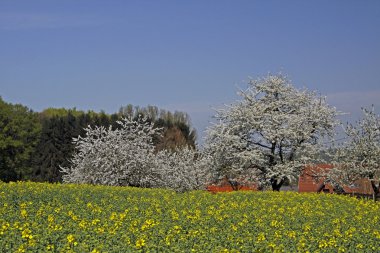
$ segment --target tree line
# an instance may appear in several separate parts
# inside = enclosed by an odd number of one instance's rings
[[[137,119],[142,116],[156,128],[161,130],[161,134],[154,137],[153,144],[156,151],[166,149],[171,150],[182,147],[196,148],[196,132],[191,126],[189,116],[182,112],[172,112],[153,106],[141,107],[129,105],[121,107],[117,113],[109,114],[104,112],[84,111],[75,109],[57,108],[48,108],[40,112],[35,112],[22,104],[14,104],[6,102],[0,97],[0,180],[5,182],[21,180],[56,182],[62,182],[62,173],[59,168],[70,166],[70,159],[73,154],[75,147],[73,139],[85,134],[85,128],[89,126],[100,126],[115,129],[120,128],[118,122],[124,118]]]
[[[324,97],[315,92],[296,88],[286,76],[270,74],[262,78],[249,80],[247,89],[238,91],[240,98],[231,104],[216,110],[216,122],[208,127],[203,148],[196,151],[195,138],[195,131],[191,129],[188,116],[184,113],[173,113],[153,107],[140,108],[130,105],[120,108],[118,113],[110,115],[103,113],[85,112],[62,109],[48,109],[41,113],[35,113],[21,105],[12,105],[1,101],[0,109],[0,129],[1,133],[0,148],[0,176],[3,181],[26,179],[41,181],[97,184],[171,188],[180,191],[205,188],[206,185],[225,178],[233,185],[250,181],[258,184],[259,188],[271,187],[275,191],[279,191],[285,183],[298,180],[306,166],[322,164],[328,162],[334,167],[330,170],[323,172],[316,170],[313,177],[340,188],[354,184],[356,180],[365,178],[370,181],[374,194],[380,194],[380,116],[370,109],[363,109],[364,117],[355,124],[343,125],[338,119],[340,113],[336,108],[329,105]],[[336,142],[337,128],[343,127],[346,136],[344,142]]]
[[[215,123],[208,127],[204,147],[198,152],[176,149],[172,152],[154,152],[150,143],[156,135],[151,131],[136,131],[145,127],[144,121],[137,120],[123,123],[124,135],[117,131],[107,131],[103,129],[86,129],[86,136],[76,140],[76,149],[71,165],[63,168],[65,182],[116,185],[124,185],[147,187],[164,187],[181,191],[204,188],[211,183],[226,178],[232,186],[248,182],[254,182],[261,188],[271,187],[273,191],[279,191],[285,183],[298,180],[306,166],[328,163],[334,168],[328,171],[315,170],[312,175],[316,181],[322,180],[342,189],[346,185],[353,185],[357,179],[367,178],[371,183],[374,194],[379,194],[380,162],[380,117],[371,110],[364,110],[364,118],[354,125],[345,126],[337,119],[341,112],[328,104],[325,97],[306,89],[297,89],[286,76],[279,74],[251,80],[246,90],[239,91],[240,99],[231,104],[216,110]],[[344,142],[340,143],[335,141],[337,130],[341,125],[345,131],[346,137]],[[130,137],[125,139],[128,132]]]

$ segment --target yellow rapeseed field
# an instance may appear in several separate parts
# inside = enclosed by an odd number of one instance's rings
[[[200,191],[179,194],[169,190],[81,185],[71,185],[19,182],[17,183],[0,183],[0,252],[195,252],[380,252],[380,204],[372,201],[360,200],[344,196],[325,194],[300,194],[292,192],[237,192],[216,194]]]

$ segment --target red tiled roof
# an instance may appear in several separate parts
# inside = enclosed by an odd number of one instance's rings
[[[234,190],[230,183],[229,183],[227,178],[224,178],[215,184],[207,186],[207,190],[213,193],[220,192],[229,192],[234,191]],[[251,184],[239,184],[237,187],[237,189],[242,191],[253,190],[257,190],[257,184],[253,183],[249,183]]]
[[[324,178],[316,179],[313,175],[319,172],[326,172],[332,168],[332,165],[328,164],[320,164],[318,165],[305,167],[299,179],[298,188],[298,192],[317,192],[324,180]],[[370,181],[364,178],[356,181],[353,185],[349,186],[344,186],[343,188],[346,193],[372,194],[373,190]],[[323,191],[333,192],[333,188],[331,184],[326,184]]]

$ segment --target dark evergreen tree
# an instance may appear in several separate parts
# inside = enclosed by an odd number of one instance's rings
[[[76,116],[69,110],[66,115],[55,116],[46,118],[43,119],[41,137],[35,152],[33,162],[32,160],[34,180],[38,181],[61,182],[62,180],[60,169],[60,166],[69,166],[69,160],[74,150],[74,146],[72,140],[80,135],[84,132],[83,128],[92,123],[91,118],[85,114],[79,114]]]
[[[62,132],[63,121],[62,117],[58,116],[54,116],[50,118],[44,119],[42,123],[42,127],[41,136],[32,160],[33,170],[33,179],[37,181],[42,181],[57,182],[61,181],[61,177],[59,171],[59,165],[64,164],[66,159],[63,148],[62,148],[64,141],[64,136]]]

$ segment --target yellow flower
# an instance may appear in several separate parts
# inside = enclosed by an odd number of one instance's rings
[[[25,244],[24,246],[23,244],[21,245],[20,246],[17,251],[18,252],[26,252]]]
[[[24,218],[28,217],[27,216],[27,211],[24,209],[22,209],[21,212],[21,216]]]
[[[343,247],[339,247],[338,251],[339,253],[342,252],[346,252],[345,248]]]
[[[109,219],[111,220],[115,220],[117,217],[117,213],[116,212],[112,212],[112,214],[111,214]]]
[[[91,224],[94,225],[95,225],[101,221],[99,219],[95,219],[93,220],[92,220]]]
[[[50,214],[48,216],[48,222],[50,223],[54,222],[54,216]]]
[[[356,248],[360,249],[364,249],[362,248],[364,247],[362,243],[360,243],[356,245]]]
[[[139,249],[142,248],[144,245],[145,247],[145,240],[143,239],[138,239],[136,242],[135,246],[137,246],[135,247]]]
[[[158,224],[159,223],[155,223],[153,219],[149,219],[145,221],[141,228],[143,231],[148,228],[150,228]]]
[[[31,230],[27,228],[26,229],[22,231],[22,238],[28,239],[32,239],[33,237],[31,233]]]
[[[166,236],[165,239],[165,241],[166,245],[170,246],[171,242],[171,237],[173,236],[168,235],[170,236]]]
[[[289,231],[288,233],[288,237],[291,238],[295,238],[296,236],[296,232],[294,231]]]
[[[100,227],[96,229],[96,232],[100,233],[104,233],[105,231],[106,230],[102,227]]]
[[[70,233],[67,237],[67,241],[70,243],[74,242],[75,241],[75,237],[71,234]]]
[[[328,243],[324,240],[320,240],[322,241],[319,241],[319,248],[324,248],[328,247]]]
[[[80,220],[79,227],[83,229],[86,228],[87,222],[84,220],[82,220],[81,222]]]
[[[257,239],[258,242],[266,240],[265,234],[261,232],[258,236]]]

